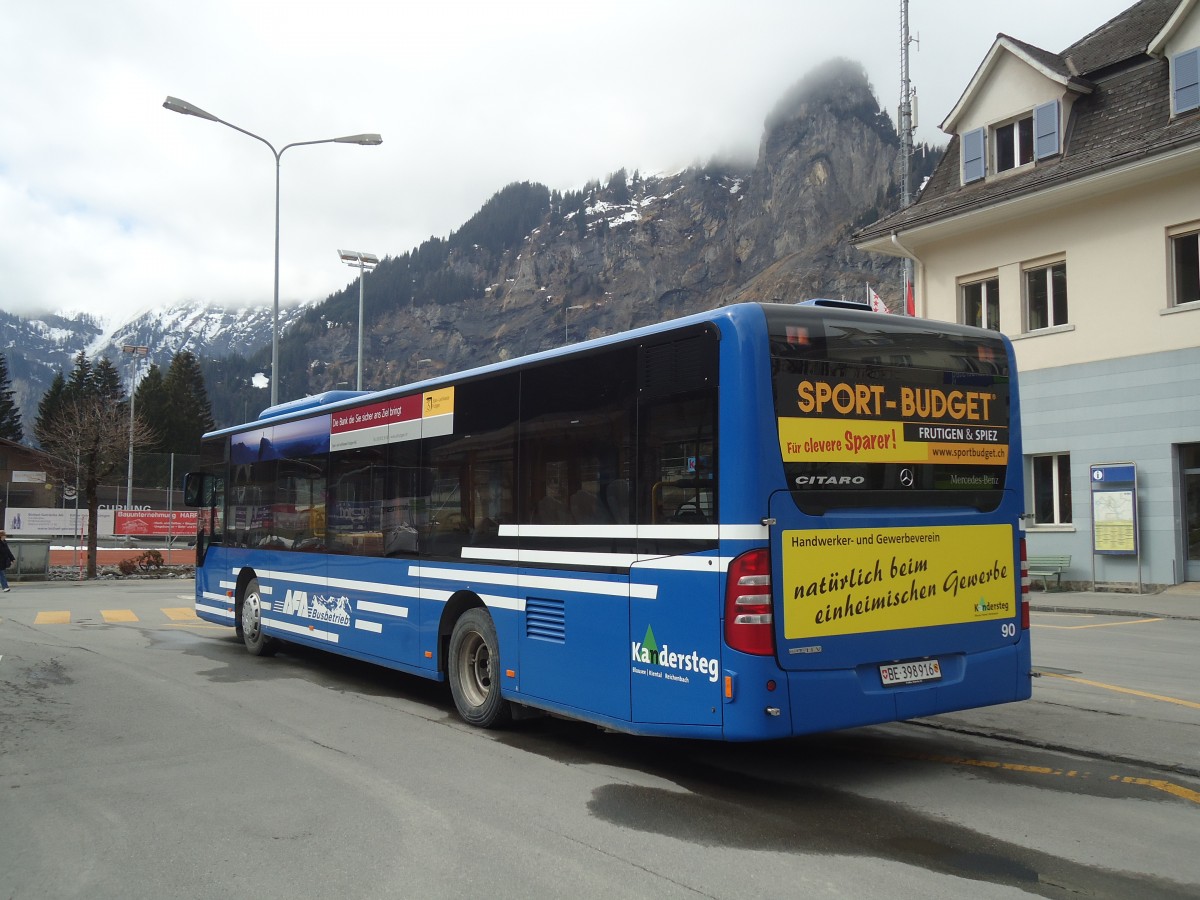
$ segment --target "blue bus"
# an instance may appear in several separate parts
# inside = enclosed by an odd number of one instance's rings
[[[185,479],[188,504],[199,509],[195,609],[202,620],[232,626],[250,653],[265,657],[290,643],[313,647],[448,683],[457,710],[466,722],[486,728],[534,714],[558,714],[628,733],[750,741],[892,721],[1029,698],[1031,667],[1021,514],[1024,503],[1017,382],[1011,344],[994,331],[864,311],[860,304],[743,304],[381,392],[332,392],[270,407],[253,422],[204,435],[200,468]]]

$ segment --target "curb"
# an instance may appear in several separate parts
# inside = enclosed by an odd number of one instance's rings
[[[1195,621],[1200,621],[1200,614],[1187,614],[1142,610],[1137,611],[1108,608],[1064,606],[1048,606],[1031,604],[1030,609],[1037,612],[1070,613],[1096,615],[1104,615],[1122,617],[1151,617],[1176,620]]]

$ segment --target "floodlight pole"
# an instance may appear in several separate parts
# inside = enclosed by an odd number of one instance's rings
[[[149,347],[124,344],[121,352],[133,355],[133,366],[131,371],[129,404],[130,408],[129,443],[128,453],[127,474],[126,510],[132,509],[132,492],[134,445],[134,426],[135,418],[134,414],[137,362],[137,357],[144,357],[148,355]]]
[[[280,191],[280,166],[282,154],[291,147],[326,143],[346,143],[373,146],[381,144],[383,140],[379,134],[361,134],[325,139],[289,143],[278,150],[265,138],[215,116],[185,101],[168,96],[163,104],[164,108],[181,114],[194,116],[216,122],[258,140],[270,149],[276,161],[275,194],[275,238],[271,378],[270,382],[272,407],[278,403],[279,368],[278,361],[279,328]]]
[[[364,291],[363,284],[366,271],[373,270],[379,261],[375,255],[367,252],[348,250],[338,250],[340,258],[345,264],[360,269],[359,287],[357,350],[357,391],[363,391],[364,325]]]

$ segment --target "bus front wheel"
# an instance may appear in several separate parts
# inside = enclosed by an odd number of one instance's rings
[[[251,579],[246,586],[239,609],[237,630],[248,652],[256,656],[271,656],[277,651],[277,644],[275,640],[265,635],[262,628],[262,597],[257,579]]]
[[[473,608],[468,610],[456,621],[450,639],[448,659],[448,672],[452,695],[459,714],[469,724],[483,728],[491,728],[505,723],[511,718],[511,709],[500,693],[500,658],[497,634],[491,618],[485,609]]]

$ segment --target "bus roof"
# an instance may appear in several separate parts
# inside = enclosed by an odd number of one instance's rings
[[[830,315],[878,317],[867,305],[804,301],[796,303],[775,302],[770,304],[752,302],[735,304],[581,342],[400,385],[376,391],[329,391],[278,404],[263,410],[255,420],[208,432],[205,438],[233,433],[265,423],[274,424],[318,410],[329,411],[356,405],[364,398],[371,397],[382,400],[451,382],[528,365],[697,324],[722,321],[734,322],[757,316],[763,322],[764,306],[784,307],[818,317]],[[907,317],[890,317],[900,326],[913,324]],[[953,327],[946,323],[938,323],[939,327]]]

